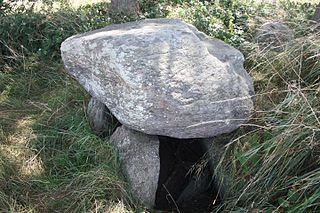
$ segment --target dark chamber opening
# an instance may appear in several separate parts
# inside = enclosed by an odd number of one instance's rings
[[[164,211],[175,212],[210,212],[213,206],[214,200],[216,204],[220,202],[220,199],[214,184],[212,167],[210,166],[210,162],[206,157],[206,147],[201,139],[179,139],[161,136],[159,136],[160,144],[160,173],[157,192],[156,193],[155,209]]]

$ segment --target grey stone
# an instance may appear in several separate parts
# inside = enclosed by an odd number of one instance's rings
[[[316,7],[315,14],[314,12],[313,20],[319,23],[320,23],[320,1]]]
[[[264,24],[259,28],[257,32],[256,39],[258,43],[264,46],[268,45],[268,46],[272,47],[276,46],[280,46],[287,42],[292,40],[294,38],[294,34],[292,30],[285,24],[281,22],[277,22],[275,21],[273,22],[268,22]]]
[[[114,130],[117,126],[118,122],[117,120],[111,113],[108,109],[105,104],[94,98],[91,98],[88,104],[87,112],[89,123],[94,132],[98,135],[106,136],[110,136]]]
[[[214,178],[215,188],[218,189],[221,199],[225,200],[229,198],[234,195],[232,188],[233,178],[229,169],[226,170],[226,167],[222,167],[221,165],[221,161],[225,161],[227,145],[230,141],[232,134],[224,134],[226,135],[221,135],[216,137],[204,139],[203,141],[205,148],[207,151],[207,158],[208,158],[211,169],[214,173]]]
[[[104,103],[116,118],[123,124],[132,129],[152,135],[163,135],[178,138],[205,138],[233,131],[248,120],[253,108],[254,102],[253,98],[254,92],[251,78],[243,67],[244,58],[241,52],[220,40],[211,38],[199,31],[193,26],[176,19],[152,19],[109,26],[102,29],[71,37],[62,43],[61,49],[62,57],[66,68],[92,96]]]
[[[135,131],[125,127],[126,126],[122,126],[118,127],[111,137],[111,141],[116,147],[119,153],[120,158],[122,162],[122,168],[128,180],[131,185],[132,191],[136,196],[148,206],[153,207],[155,203],[155,199],[159,176],[160,170],[159,142],[159,141],[157,136],[150,136],[140,132]]]

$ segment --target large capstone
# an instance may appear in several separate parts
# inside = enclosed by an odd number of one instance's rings
[[[132,129],[152,135],[160,135],[178,138],[206,138],[233,131],[248,120],[253,108],[253,98],[254,92],[251,78],[243,67],[244,58],[241,52],[220,40],[211,38],[199,31],[193,26],[176,19],[153,19],[108,26],[102,29],[71,37],[62,43],[61,50],[64,63],[66,68],[94,98],[105,104],[119,122]]]

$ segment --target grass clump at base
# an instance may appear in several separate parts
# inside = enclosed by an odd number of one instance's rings
[[[92,133],[86,120],[84,109],[86,95],[73,80],[67,78],[63,81],[56,81],[53,88],[41,94],[37,92],[32,93],[28,96],[19,98],[20,93],[11,93],[18,97],[7,96],[0,106],[1,146],[0,144],[1,163],[0,194],[5,196],[0,206],[0,210],[13,212],[28,211],[54,211],[59,210],[67,212],[94,211],[96,203],[102,212],[112,207],[110,203],[118,204],[120,202],[129,207],[132,203],[127,187],[120,172],[120,165],[114,150],[106,139],[100,139]],[[25,91],[27,84],[23,87],[18,88]]]
[[[220,169],[230,168],[234,176],[233,190],[236,194],[219,207],[227,211],[245,212],[249,211],[278,212],[318,212],[320,208],[320,177],[319,173],[320,163],[319,159],[320,153],[320,122],[319,118],[320,106],[319,98],[320,76],[319,50],[320,46],[319,31],[313,31],[311,26],[305,25],[305,32],[280,48],[274,49],[262,49],[254,43],[247,43],[247,58],[247,68],[254,78],[257,96],[256,111],[250,123],[243,128],[228,145],[229,154],[225,158]]]

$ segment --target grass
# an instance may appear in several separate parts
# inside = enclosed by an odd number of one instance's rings
[[[222,163],[221,169],[230,168],[234,173],[234,191],[238,192],[226,202],[224,208],[229,211],[244,211],[283,212],[318,212],[320,208],[320,178],[319,173],[320,163],[319,159],[320,149],[319,91],[320,85],[319,78],[320,74],[319,53],[320,42],[319,37],[319,31],[314,31],[314,26],[308,26],[304,25],[304,34],[297,33],[296,37],[289,45],[284,43],[282,48],[276,50],[266,49],[261,49],[253,43],[246,44],[247,50],[247,68],[255,80],[257,96],[256,112],[251,122],[244,127],[228,145],[229,153]]]
[[[0,212],[80,212],[84,211],[101,212],[125,212],[136,205],[128,191],[126,190],[127,186],[120,171],[120,165],[114,150],[106,139],[99,138],[93,134],[88,125],[85,112],[88,96],[82,88],[65,73],[60,59],[53,54],[59,50],[60,44],[54,45],[63,39],[60,33],[56,34],[53,29],[59,22],[65,24],[69,30],[68,22],[60,15],[68,11],[53,13],[55,16],[51,19],[46,16],[29,11],[6,16],[2,19],[3,23],[11,24],[13,20],[23,20],[27,24],[18,27],[18,29],[8,27],[8,34],[2,33],[2,39],[5,35],[7,40],[1,40],[1,56],[0,89],[0,204]],[[42,40],[42,44],[25,39],[25,36]],[[31,31],[28,36],[14,30]],[[82,30],[80,26],[75,26],[73,21],[72,29]],[[41,37],[45,34],[52,37]]]
[[[68,212],[77,212],[85,210],[104,209],[113,208],[121,202],[128,204],[131,198],[126,190],[126,185],[120,172],[120,166],[114,150],[106,140],[99,138],[93,134],[88,126],[85,115],[84,107],[87,96],[72,79],[65,78],[62,82],[56,79],[51,88],[41,93],[37,93],[37,88],[31,89],[29,95],[24,92],[29,89],[29,84],[17,81],[13,83],[21,83],[14,91],[14,98],[10,95],[0,104],[1,114],[0,124],[2,132],[0,152],[1,158],[0,189],[4,197],[5,202],[0,207],[4,211],[8,210],[13,212],[28,211],[53,211],[57,209]],[[64,75],[60,69],[51,70]],[[17,91],[19,87],[23,92]]]
[[[99,138],[91,131],[86,118],[86,108],[89,96],[78,84],[65,73],[59,54],[60,43],[67,37],[77,33],[91,30],[116,22],[122,22],[129,19],[113,19],[108,16],[109,3],[100,3],[87,6],[62,7],[51,11],[14,10],[1,10],[0,17],[0,105],[0,212],[139,212],[148,211],[128,191],[128,185],[120,171],[120,163],[115,151],[106,138]],[[320,60],[319,56],[320,42],[319,28],[313,23],[307,20],[314,9],[314,5],[294,4],[288,2],[275,5],[248,1],[235,1],[228,7],[222,3],[216,7],[196,1],[182,1],[176,4],[166,1],[160,1],[156,4],[151,4],[145,1],[141,8],[145,17],[178,17],[194,24],[209,35],[218,37],[237,46],[246,56],[246,68],[253,78],[257,95],[256,110],[251,121],[234,134],[217,169],[231,171],[233,195],[217,208],[226,212],[318,212],[320,207],[320,102]],[[270,19],[283,20],[295,31],[295,40],[277,49],[262,49],[253,39],[257,26]],[[220,30],[216,30],[211,26],[221,26]]]

